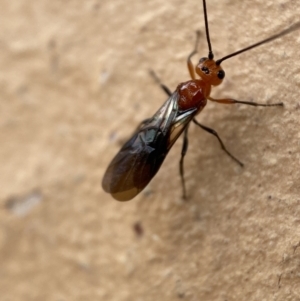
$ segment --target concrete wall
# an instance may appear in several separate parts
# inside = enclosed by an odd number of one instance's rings
[[[222,152],[216,139],[192,125],[190,129],[190,145],[185,164],[189,201],[182,202],[178,165],[182,141],[176,143],[158,174],[143,193],[129,203],[119,203],[103,192],[100,183],[107,164],[140,121],[152,115],[167,98],[147,73],[151,67],[172,91],[179,83],[189,79],[185,59],[194,46],[195,30],[200,29],[202,33],[198,58],[208,55],[204,32],[202,5],[200,0],[180,1],[97,0],[75,1],[20,0],[14,1],[1,0],[0,33],[0,205],[0,288],[1,300],[103,300],[108,301],[197,300],[300,300],[300,249],[296,247],[300,240],[300,30],[263,47],[251,51],[223,63],[226,74],[225,84],[211,93],[215,97],[233,97],[237,99],[270,103],[283,101],[286,107],[258,108],[238,105],[234,106],[209,103],[197,119],[218,132],[229,150],[246,164],[243,170]],[[274,34],[299,20],[300,3],[292,0],[260,1],[207,0],[212,44],[217,58]]]

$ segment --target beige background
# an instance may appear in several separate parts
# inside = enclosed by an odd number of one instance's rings
[[[216,97],[230,96],[238,99],[286,103],[284,108],[256,108],[244,106],[229,106],[210,103],[197,120],[217,130],[227,146],[246,166],[242,169],[231,161],[220,149],[216,139],[197,128],[191,126],[189,151],[186,160],[186,177],[189,201],[182,203],[178,168],[181,140],[174,146],[160,171],[147,189],[131,202],[119,203],[103,192],[99,183],[110,160],[140,121],[152,115],[164,102],[165,96],[147,73],[151,67],[172,90],[181,82],[189,79],[185,61],[194,44],[195,30],[204,30],[201,0],[178,1],[98,0],[75,1],[19,0],[1,0],[0,35],[0,205],[0,290],[1,300],[111,300],[115,301],[172,300],[300,300],[300,248],[294,247],[300,242],[300,54],[300,31],[223,63],[227,76],[223,85],[211,94]],[[207,0],[212,43],[217,58],[269,36],[298,21],[300,13],[299,1],[290,0],[262,1]],[[208,54],[203,34],[197,59]]]

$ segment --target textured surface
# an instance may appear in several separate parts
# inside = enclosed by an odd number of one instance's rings
[[[209,104],[197,119],[218,132],[227,146],[245,165],[244,169],[239,168],[220,149],[215,138],[192,126],[190,132],[190,146],[186,161],[186,176],[189,202],[180,201],[181,190],[178,169],[181,139],[173,148],[160,171],[144,193],[129,203],[118,203],[102,191],[100,182],[108,162],[140,121],[152,115],[165,100],[165,96],[149,76],[148,71],[151,67],[172,90],[181,82],[189,79],[185,61],[194,44],[195,30],[204,30],[201,1],[145,1],[97,0],[75,1],[20,0],[16,1],[1,0],[0,62],[0,206],[0,284],[1,300],[100,300],[119,301],[178,300],[300,300],[300,248],[295,248],[300,240],[300,60],[299,55],[300,31],[223,63],[226,75],[225,83],[211,94],[216,97],[230,96],[238,99],[286,103],[284,108],[258,108]],[[217,58],[271,35],[298,21],[300,13],[300,2],[291,0],[263,1],[207,0],[213,50]],[[207,48],[203,34],[199,49],[199,57],[207,55]]]

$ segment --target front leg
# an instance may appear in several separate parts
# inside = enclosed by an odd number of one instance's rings
[[[193,80],[197,79],[196,78],[195,73],[195,69],[193,64],[191,60],[191,59],[197,52],[198,45],[199,43],[200,31],[196,31],[196,40],[194,49],[190,54],[187,59],[187,64],[190,75]]]

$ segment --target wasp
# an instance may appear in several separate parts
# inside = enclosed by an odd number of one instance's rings
[[[199,32],[197,32],[196,44],[194,49],[187,59],[187,65],[191,80],[179,84],[174,92],[171,92],[158,78],[152,71],[152,75],[169,97],[162,106],[152,117],[141,122],[131,137],[122,147],[110,163],[103,177],[102,186],[105,191],[111,194],[114,199],[121,201],[126,201],[130,200],[140,193],[148,184],[158,171],[171,148],[183,132],[183,143],[179,167],[184,200],[186,197],[186,191],[184,175],[184,158],[188,148],[188,129],[191,121],[201,128],[216,137],[225,153],[241,166],[244,164],[233,156],[227,149],[216,131],[198,122],[195,118],[204,108],[209,100],[217,103],[226,104],[240,104],[269,107],[274,106],[283,106],[283,103],[265,104],[238,100],[230,98],[216,99],[210,96],[212,88],[221,84],[225,76],[225,72],[221,66],[222,62],[232,57],[259,46],[270,42],[291,32],[300,28],[300,22],[299,22],[280,32],[266,39],[225,56],[221,59],[215,60],[211,45],[209,32],[206,3],[206,0],[203,0],[203,7],[206,37],[208,46],[208,56],[201,58],[196,66],[193,65],[191,58],[197,53],[197,49],[199,38]],[[197,80],[196,73],[199,77]]]

